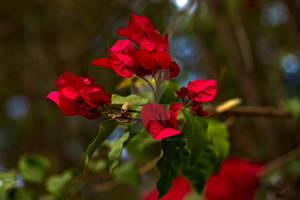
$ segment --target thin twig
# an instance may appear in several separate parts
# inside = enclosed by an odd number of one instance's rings
[[[297,147],[297,148],[278,158],[265,165],[262,170],[260,174],[258,174],[262,177],[264,177],[275,170],[280,168],[289,162],[293,160],[299,156],[300,156],[300,146]]]
[[[233,108],[224,112],[224,114],[237,115],[257,116],[271,117],[290,118],[292,117],[292,114],[289,112],[285,110],[281,109],[266,107],[245,106],[239,106],[234,108]]]

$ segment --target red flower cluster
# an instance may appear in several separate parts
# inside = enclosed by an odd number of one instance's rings
[[[177,114],[180,109],[183,105],[180,103],[172,103],[169,110],[165,110],[162,105],[158,104],[153,104],[149,102],[149,103],[145,104],[141,112],[141,118],[143,123],[145,127],[150,133],[155,140],[157,140],[172,136],[178,134],[180,134],[180,132],[177,128]]]
[[[183,200],[186,195],[190,192],[191,188],[191,187],[188,181],[182,176],[179,176],[173,180],[172,185],[169,191],[164,196],[159,199],[161,200]],[[158,193],[156,189],[154,189],[154,190],[144,195],[143,200],[158,200]]]
[[[81,115],[91,120],[98,118],[101,114],[98,108],[103,105],[111,103],[111,94],[107,94],[102,86],[98,84],[94,83],[91,77],[85,78],[87,77],[77,76],[66,72],[59,77],[56,82],[57,87],[57,91],[50,92],[47,97],[48,98],[56,103],[64,114],[71,116],[77,115]]]
[[[256,189],[259,187],[260,179],[258,175],[261,170],[263,166],[260,164],[256,163],[243,159],[229,158],[223,162],[218,174],[211,176],[206,184],[205,193],[205,198],[208,200],[253,200],[255,195]]]
[[[205,79],[198,79],[193,81],[189,82],[187,87],[183,87],[178,91],[176,91],[178,97],[183,98],[188,97],[192,102],[192,111],[196,114],[200,116],[207,116],[207,114],[203,109],[202,105],[200,105],[204,102],[212,101],[215,97],[217,92],[217,85],[215,80]]]
[[[169,78],[173,78],[179,75],[180,69],[175,61],[172,61],[171,57],[168,52],[168,35],[166,34],[163,38],[153,25],[149,18],[131,13],[131,15],[128,27],[121,28],[116,32],[120,35],[128,38],[128,40],[118,40],[109,50],[109,58],[99,58],[91,62],[91,64],[104,66],[112,69],[119,75],[126,78],[131,77],[135,74],[138,76],[143,77],[147,75],[154,75],[159,70],[165,70],[169,72]],[[133,45],[129,40],[134,42],[141,48],[136,49]]]

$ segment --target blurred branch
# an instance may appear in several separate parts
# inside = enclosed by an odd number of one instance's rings
[[[166,33],[168,33],[170,38],[171,38],[175,31],[178,25],[181,21],[184,16],[189,12],[192,7],[196,2],[196,0],[189,0],[189,1],[185,7],[175,15],[174,19],[170,22],[168,26],[167,25]]]
[[[213,106],[207,107],[209,113],[209,117],[221,114],[232,115],[235,117],[239,115],[253,116],[255,117],[259,116],[266,117],[272,117],[289,118],[293,117],[291,113],[283,109],[273,108],[267,107],[247,106],[239,106],[242,102],[243,101],[239,98],[232,98],[214,107]]]
[[[241,55],[243,59],[245,69],[248,73],[254,70],[254,61],[252,53],[252,51],[249,39],[245,28],[243,24],[242,19],[237,8],[234,7],[229,13],[230,19],[232,23],[233,27],[235,33],[237,38],[237,42],[239,46],[241,51]]]
[[[234,108],[233,108],[230,110],[226,111],[223,113],[221,114],[238,115],[244,115],[256,117],[260,116],[263,117],[272,117],[287,118],[291,118],[292,116],[293,115],[289,112],[285,110],[281,109],[266,107],[245,106],[239,106]]]
[[[261,177],[263,177],[267,175],[275,170],[279,169],[280,168],[289,162],[300,156],[300,146],[297,147],[297,148],[278,158],[272,161],[265,165],[263,169],[260,174]]]

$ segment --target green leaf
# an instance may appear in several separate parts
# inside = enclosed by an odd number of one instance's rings
[[[227,129],[223,123],[216,120],[207,120],[208,124],[208,126],[207,130],[209,138],[212,142],[215,147],[215,151],[217,156],[222,160],[227,157],[230,148],[230,144],[228,140],[228,133]]]
[[[156,166],[161,175],[159,180],[157,183],[157,189],[159,194],[158,198],[160,198],[168,192],[172,184],[172,180],[177,177],[180,171],[184,166],[189,153],[184,148],[185,144],[183,139],[182,141],[182,136],[180,135],[176,135],[171,137],[170,137],[162,141],[162,156],[160,160],[158,161]]]
[[[5,199],[7,192],[11,189],[15,187],[16,181],[16,173],[13,171],[0,171],[0,198],[1,198]]]
[[[214,121],[209,121],[205,118],[194,115],[190,113],[185,113],[186,118],[186,122],[182,131],[182,134],[186,142],[186,148],[190,154],[186,163],[182,171],[183,175],[187,178],[194,187],[198,193],[201,193],[204,186],[207,180],[211,174],[215,172],[219,165],[227,154],[229,150],[229,145],[227,139],[227,133],[226,129],[220,122]]]
[[[178,100],[178,98],[175,92],[175,91],[180,89],[178,82],[175,80],[170,80],[168,81],[164,81],[160,86],[156,95],[156,102],[158,102],[161,104],[169,104]]]
[[[296,118],[298,118],[300,115],[300,99],[295,97],[295,98],[288,99],[284,101],[284,104],[287,110],[292,113],[292,115]]]
[[[134,162],[127,162],[122,165],[114,170],[112,175],[113,175],[115,179],[122,182],[129,183],[135,185],[137,185],[141,183],[141,177],[139,173],[138,169]]]
[[[56,200],[54,199],[56,198],[51,195],[43,195],[39,197],[39,200]]]
[[[48,170],[49,170],[50,164],[49,160],[39,155],[25,155],[20,158],[18,166],[19,166],[19,170],[24,180],[26,180],[33,183],[38,183],[42,182],[47,174]]]
[[[122,151],[124,147],[125,142],[128,140],[129,136],[129,131],[126,131],[117,141],[113,143],[111,150],[108,154],[108,159],[110,167],[109,171],[110,171],[111,174],[115,168],[119,165],[122,153]]]
[[[73,178],[77,175],[74,171],[71,171],[69,170],[60,175],[54,175],[49,178],[46,183],[46,187],[47,191],[56,197],[60,198],[64,197],[66,193],[65,193],[67,188],[71,182]]]
[[[118,122],[112,118],[101,123],[98,130],[98,134],[92,143],[88,146],[86,154],[86,159],[85,163],[87,164],[89,160],[100,145],[108,138],[118,125]]]
[[[90,170],[95,173],[98,173],[102,171],[106,168],[107,165],[106,160],[102,159],[98,160],[91,160],[89,161],[87,166],[89,170]]]
[[[123,97],[125,96],[116,95],[118,94],[113,94],[112,97],[112,104],[124,104],[126,102],[130,102],[130,105],[142,105],[147,103],[152,97],[151,97],[148,95],[146,95],[143,97],[139,95],[134,94],[127,96]]]
[[[217,158],[213,147],[211,144],[207,144],[203,150],[197,154],[198,155],[192,153],[187,162],[187,164],[184,168],[182,172],[183,174],[189,181],[194,187],[197,192],[201,193],[207,181],[211,174],[215,172],[220,162],[218,158]]]
[[[187,120],[183,128],[182,133],[184,137],[186,140],[186,148],[189,153],[193,152],[195,154],[202,151],[206,144],[208,139],[208,135],[206,133],[207,128],[207,124],[205,118],[201,117],[195,116],[191,113],[184,113],[186,117]]]
[[[9,193],[8,198],[6,199],[11,200],[35,200],[36,198],[34,193],[33,192],[33,191],[23,188],[16,188],[10,192]]]
[[[160,154],[160,152],[154,152],[158,150],[156,143],[157,145],[159,141],[154,140],[148,131],[147,131],[143,128],[139,129],[135,129],[134,127],[130,129],[129,128],[130,134],[132,137],[128,142],[126,145],[126,148],[129,154],[135,156],[142,161],[146,162]]]

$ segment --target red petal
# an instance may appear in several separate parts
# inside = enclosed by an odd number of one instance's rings
[[[215,80],[205,79],[198,79],[188,83],[188,97],[192,100],[194,100],[198,102],[205,102],[213,100],[215,98],[217,91],[217,85]]]
[[[171,61],[171,57],[168,53],[160,52],[158,53],[156,53],[155,56],[156,63],[163,69],[167,69],[170,65]]]
[[[176,135],[181,133],[181,131],[171,128],[166,128],[162,130],[162,131],[155,135],[152,134],[152,137],[156,140],[158,140],[166,138],[171,136]]]
[[[179,98],[183,98],[186,97],[188,91],[186,87],[181,87],[179,91],[176,91],[176,93]]]
[[[165,128],[163,126],[159,121],[154,120],[150,120],[150,122],[149,120],[146,127],[145,125],[146,130],[148,130],[151,135],[155,140],[159,140],[161,136],[161,134]]]
[[[64,88],[67,87],[71,87],[78,91],[87,85],[92,83],[92,80],[89,78],[84,77],[75,75],[70,73],[66,72],[59,77],[56,82],[57,88],[59,91]]]
[[[76,102],[76,101],[69,99],[61,95],[59,100],[60,104],[59,107],[62,112],[66,115],[70,116],[74,116],[74,115],[78,114],[78,108]]]
[[[205,190],[204,193],[206,199],[209,200],[216,200],[220,199],[225,200],[230,200],[234,198],[232,195],[233,195],[234,189],[232,185],[225,180],[223,180],[220,178],[214,175],[210,177],[206,184]]]
[[[76,100],[76,99],[78,96],[79,92],[74,89],[75,88],[69,87],[64,87],[66,88],[62,88],[60,91],[60,94],[67,98],[68,98],[72,100]]]
[[[155,61],[155,54],[147,51],[143,49],[141,49],[137,51],[137,58],[139,62],[142,66],[144,68],[151,71],[155,71],[157,69],[157,65]]]
[[[172,61],[169,67],[170,71],[170,78],[174,78],[177,77],[180,73],[180,69],[178,65],[175,61]]]
[[[90,105],[85,102],[78,104],[78,114],[80,114],[80,115],[85,117],[90,120],[93,120],[101,116],[101,112],[97,109],[97,107],[90,106]]]
[[[129,29],[125,27],[121,27],[121,28],[117,30],[117,34],[124,37],[129,37],[128,30]]]
[[[170,126],[175,129],[177,128],[177,117],[178,111],[182,108],[182,104],[177,102],[173,103],[170,106],[170,116],[171,114],[170,119],[171,117],[170,122]]]
[[[169,120],[169,118],[167,118],[166,111],[163,107],[162,105],[158,104],[153,104],[150,102],[146,104],[145,104],[142,109],[141,112],[141,119],[145,127],[147,127],[148,122],[151,120],[161,121],[162,120]]]
[[[148,17],[140,15],[132,14],[131,13],[130,20],[131,21],[137,24],[140,28],[142,30],[145,32],[153,31],[154,27],[151,21]]]
[[[112,59],[111,61],[112,69],[119,75],[125,78],[129,78],[133,76],[133,74],[120,60],[116,59]]]
[[[47,96],[47,98],[51,100],[57,104],[59,107],[59,99],[60,95],[58,91],[54,91],[50,92]]]
[[[188,181],[182,176],[178,176],[177,178],[173,179],[172,184],[170,190],[159,200],[183,200],[186,195],[190,192],[191,188],[191,187]],[[158,200],[158,193],[156,189],[154,189],[154,190],[144,196],[143,200]]]
[[[90,64],[103,66],[108,68],[112,68],[110,66],[109,59],[107,58],[101,57],[103,58],[99,58],[91,62]]]
[[[85,87],[80,92],[80,93],[82,97],[89,105],[97,108],[102,105],[106,103],[109,104],[111,103],[111,95],[107,95],[103,87],[97,84],[96,84]]]

